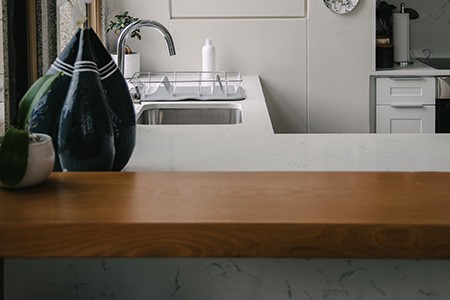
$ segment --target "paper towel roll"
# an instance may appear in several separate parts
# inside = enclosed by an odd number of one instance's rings
[[[410,38],[409,31],[410,28],[409,23],[409,13],[393,13],[393,32],[394,54],[394,61],[398,63],[406,63],[410,62],[410,43],[409,36]]]

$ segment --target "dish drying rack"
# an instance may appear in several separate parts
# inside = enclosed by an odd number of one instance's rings
[[[223,100],[230,101],[245,100],[245,91],[240,85],[242,80],[241,76],[239,72],[204,72],[206,71],[190,72],[184,71],[182,72],[145,72],[135,73],[128,83],[132,97],[136,101],[140,102],[153,101],[178,101],[187,100],[210,101],[216,101]]]

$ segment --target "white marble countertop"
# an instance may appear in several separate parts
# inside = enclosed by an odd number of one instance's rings
[[[428,76],[432,77],[437,76],[450,76],[450,70],[441,70],[435,69],[431,67],[416,59],[413,59],[413,64],[405,67],[401,67],[397,65],[390,69],[380,69],[372,72],[371,75],[374,76],[415,76]]]
[[[235,102],[243,106],[243,123],[238,125],[139,125],[137,131],[137,145],[125,171],[450,171],[450,135],[446,134],[286,134],[274,134],[271,126],[258,76],[243,76],[243,85],[247,94],[247,100]]]

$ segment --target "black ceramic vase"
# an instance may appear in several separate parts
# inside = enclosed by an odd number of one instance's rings
[[[86,31],[82,31],[80,35],[80,43],[71,82],[60,117],[58,135],[58,145],[57,150],[61,165],[62,171],[108,171],[112,170],[115,155],[114,138],[111,119],[110,112],[102,85],[98,68],[96,63],[94,62],[89,35]]]
[[[113,60],[110,54],[93,30],[89,28],[85,31],[88,35],[91,43],[92,51],[95,61],[99,67],[101,79],[105,94],[111,114],[112,123],[114,134],[114,143],[116,152],[113,167],[113,171],[119,171],[123,169],[127,163],[134,149],[136,140],[136,121],[134,108],[127,84],[122,74]]]
[[[56,155],[54,169],[56,171],[61,171],[61,167],[58,155],[57,156],[59,121],[62,109],[72,78],[74,65],[77,57],[80,38],[81,29],[79,29],[70,40],[68,44],[55,61],[54,61],[47,74],[53,74],[59,72],[63,72],[63,75],[58,78],[54,83],[51,90],[44,96],[40,100],[33,111],[30,122],[31,126],[30,131],[36,133],[44,133],[50,135],[52,138]]]
[[[114,148],[115,152],[113,165],[111,170],[115,171],[119,171],[123,169],[131,156],[135,146],[136,134],[136,126],[134,109],[127,85],[123,76],[112,59],[108,52],[92,29],[86,29],[82,30],[78,30],[69,43],[52,65],[48,73],[63,72],[63,76],[59,77],[58,81],[47,95],[41,99],[33,113],[31,121],[32,127],[31,131],[36,132],[46,133],[53,137],[57,157],[55,164],[55,170],[60,172],[61,168],[59,150],[60,136],[59,131],[61,126],[60,121],[64,103],[68,95],[69,87],[75,76],[75,65],[79,51],[83,50],[81,46],[84,42],[80,40],[83,33],[83,41],[89,41],[90,52],[92,56],[91,60],[97,65],[99,78],[100,77],[102,92],[106,100],[113,131],[114,139]]]

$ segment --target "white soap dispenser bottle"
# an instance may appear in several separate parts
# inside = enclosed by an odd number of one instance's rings
[[[202,71],[205,72],[215,72],[215,59],[216,61],[215,54],[216,56],[215,48],[212,44],[212,43],[211,39],[205,39],[205,44],[202,49]],[[214,78],[214,74],[212,73],[207,73],[203,74],[205,78]]]

